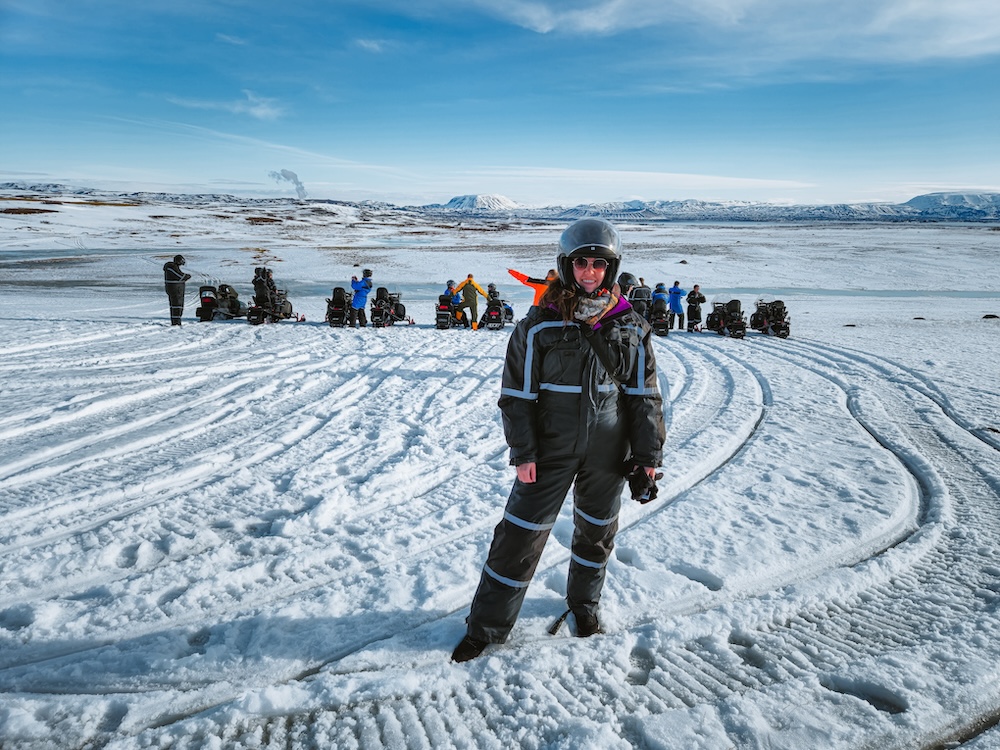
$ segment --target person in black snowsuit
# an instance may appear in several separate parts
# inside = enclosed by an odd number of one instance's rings
[[[700,331],[700,325],[702,321],[702,314],[701,305],[706,302],[705,296],[701,293],[699,284],[695,284],[686,297],[687,307],[687,332],[693,332]]]
[[[572,224],[561,236],[558,260],[559,279],[550,283],[539,303],[517,325],[509,341],[499,402],[506,438],[517,475],[502,518],[497,527],[467,620],[467,633],[451,655],[455,662],[476,658],[489,643],[504,643],[514,624],[547,539],[570,487],[574,488],[575,524],[567,586],[567,604],[574,617],[577,636],[585,637],[601,632],[598,605],[618,523],[625,462],[651,484],[660,461],[665,432],[650,326],[633,311],[614,283],[620,260],[618,230],[602,219],[583,219]]]
[[[190,279],[191,275],[184,272],[181,268],[186,262],[185,258],[181,255],[177,255],[163,266],[165,289],[167,295],[170,312],[171,325],[182,326],[182,316],[184,307],[185,289],[185,282]]]
[[[254,295],[255,305],[269,311],[274,307],[274,294],[272,293],[273,281],[269,280],[267,270],[262,267],[255,269],[255,273],[253,281]]]

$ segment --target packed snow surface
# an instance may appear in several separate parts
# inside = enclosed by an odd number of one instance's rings
[[[655,340],[668,433],[659,500],[647,506],[626,499],[601,609],[606,633],[585,640],[545,631],[563,609],[573,501],[567,499],[509,642],[462,666],[449,662],[513,478],[496,403],[509,331],[435,330],[432,305],[448,277],[496,282],[520,318],[532,295],[505,273],[509,266],[540,277],[552,264],[561,224],[429,221],[402,211],[339,205],[76,201],[5,196],[0,217],[0,397],[0,747],[143,747],[906,748],[955,741],[997,748],[995,718],[1000,710],[1000,395],[997,388],[1000,295],[999,233],[985,225],[621,225],[627,270],[652,282],[700,283],[708,298],[739,298],[748,316],[760,295],[784,300],[791,314],[791,338],[676,333]],[[244,320],[196,322],[198,285],[228,282],[249,302],[254,266],[268,265],[305,321],[251,326]],[[325,299],[363,266],[375,270],[375,283],[399,291],[415,324],[353,331],[324,323]],[[183,327],[169,327],[160,267],[179,252],[192,273]]]

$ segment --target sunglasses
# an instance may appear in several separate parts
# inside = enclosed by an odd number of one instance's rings
[[[573,267],[579,270],[583,270],[592,267],[596,270],[601,271],[606,270],[608,266],[608,260],[601,258],[591,258],[577,257],[573,259]]]

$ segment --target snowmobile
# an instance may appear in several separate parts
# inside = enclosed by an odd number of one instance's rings
[[[344,287],[337,287],[333,288],[331,298],[326,299],[327,305],[327,310],[325,319],[331,327],[343,327],[347,325],[353,294],[346,291]]]
[[[248,306],[238,299],[238,294],[234,288],[227,284],[221,284],[217,287],[210,285],[202,285],[199,289],[199,296],[201,304],[196,310],[196,316],[200,321],[205,322],[217,319],[229,319],[247,316]]]
[[[652,290],[647,286],[634,286],[628,295],[628,300],[637,313],[645,319],[649,320],[652,303]]]
[[[652,301],[649,313],[649,322],[655,334],[661,336],[667,336],[672,326],[672,317],[670,314],[667,300],[660,298]]]
[[[373,327],[388,327],[397,322],[415,323],[412,319],[407,317],[405,307],[401,302],[401,293],[397,292],[389,293],[386,287],[378,287],[371,308],[370,320]]]
[[[744,338],[746,331],[746,322],[742,310],[740,301],[736,298],[724,302],[713,299],[713,308],[706,318],[706,329],[722,335],[727,335],[734,338]]]
[[[253,325],[258,325],[267,322],[277,322],[294,317],[296,321],[305,321],[304,316],[294,314],[292,304],[287,298],[287,290],[275,289],[272,293],[265,296],[255,294],[254,305],[247,310],[247,320]]]
[[[479,329],[501,330],[507,322],[513,322],[514,316],[513,309],[507,301],[501,298],[494,284],[488,284],[486,309],[479,323]]]
[[[750,319],[750,327],[762,333],[776,336],[780,338],[787,338],[790,333],[790,321],[783,301],[777,300],[771,300],[762,297],[756,301],[756,308]]]
[[[456,310],[452,295],[448,294],[441,294],[435,307],[435,322],[436,328],[442,330],[454,327],[462,326],[463,322],[459,315],[464,314]]]

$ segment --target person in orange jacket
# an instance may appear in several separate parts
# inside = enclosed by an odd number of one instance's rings
[[[474,328],[478,326],[478,301],[477,294],[481,295],[488,300],[488,295],[474,279],[473,274],[469,274],[467,278],[458,284],[454,291],[462,294],[462,303],[456,307],[456,310],[469,309],[469,314],[463,313],[463,320],[465,327],[469,327],[469,320]]]
[[[552,280],[559,277],[555,269],[550,269],[547,273],[545,279],[539,279],[530,277],[523,273],[512,269],[508,269],[508,273],[523,284],[534,289],[534,296],[533,305],[537,305],[548,284]]]

